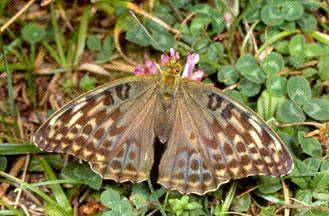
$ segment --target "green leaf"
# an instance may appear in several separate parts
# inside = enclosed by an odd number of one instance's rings
[[[103,42],[102,50],[105,51],[112,52],[115,48],[114,40],[112,36],[106,36]]]
[[[321,162],[321,166],[320,171],[322,173],[314,177],[311,183],[311,187],[315,189],[315,191],[325,191],[327,196],[326,200],[329,200],[327,190],[329,186],[329,172],[328,174],[329,168],[329,162],[328,160],[324,160]],[[318,199],[321,199],[319,196]],[[313,195],[314,197],[314,194]]]
[[[239,92],[233,89],[227,89],[229,90],[225,91],[225,93],[231,96],[241,102],[242,102],[242,98]]]
[[[315,199],[322,199],[329,200],[329,194],[327,188],[328,190],[329,184],[329,175],[327,171],[326,173],[320,174],[314,177],[314,179],[312,181],[310,186],[317,191],[326,192],[323,194],[316,194],[317,198]],[[314,193],[313,196],[315,196]]]
[[[119,201],[117,205],[113,209],[119,212],[119,215],[126,215],[128,216],[133,215],[132,207],[128,199],[124,197],[124,198]]]
[[[266,24],[270,26],[274,26],[279,25],[284,22],[285,15],[284,12],[281,7],[280,7],[274,2],[273,2],[264,6],[261,11],[261,15],[262,21]]]
[[[281,54],[276,52],[273,52],[271,53],[263,59],[262,63],[262,67],[263,71],[265,71],[266,74],[276,74],[283,70],[284,64],[283,58]]]
[[[321,6],[321,1],[319,0],[303,0],[301,1],[305,8],[307,10],[312,12],[318,10]]]
[[[276,214],[277,212],[277,210],[275,206],[268,206],[266,207],[261,207],[261,209],[260,216],[272,216]]]
[[[274,44],[275,50],[283,54],[288,54],[289,52],[289,42],[287,41],[278,41],[278,42]]]
[[[196,202],[189,202],[189,196],[185,195],[178,199],[169,199],[169,203],[172,211],[177,215],[185,215],[191,213],[192,213],[193,210],[201,209],[202,207],[203,206]]]
[[[289,21],[293,21],[298,19],[302,16],[304,12],[304,8],[300,1],[295,0],[295,1],[290,0],[288,1],[284,1],[282,7],[283,5],[283,12],[285,15],[285,20]]]
[[[302,70],[302,73],[303,77],[308,78],[309,78],[317,74],[318,72],[316,69],[312,68],[306,68]]]
[[[293,170],[291,175],[294,176],[302,174],[312,173],[311,172],[308,167],[303,162],[298,159],[293,161],[295,166]],[[303,178],[299,178],[297,177],[295,178],[291,178],[292,182],[293,182],[301,188],[303,189],[307,189],[309,186],[311,179],[312,178],[307,177]]]
[[[103,204],[107,207],[112,209],[117,207],[117,205],[120,200],[120,194],[116,190],[109,188],[107,189],[101,193],[100,199]]]
[[[154,48],[160,51],[163,50],[168,50],[174,46],[174,39],[172,35],[166,32],[154,32],[152,35],[152,36],[154,39],[158,44],[158,45],[151,43]]]
[[[300,107],[292,101],[290,100],[286,100],[286,101],[282,103],[278,110],[277,115],[276,113],[277,119],[278,119],[283,122],[289,123],[300,122],[304,122],[306,118],[305,115]]]
[[[309,138],[304,138],[305,132],[299,131],[298,134],[298,140],[301,145],[301,147],[304,153],[308,154],[309,156],[316,157],[321,157],[322,153],[322,149],[321,144],[317,139],[313,137]]]
[[[233,66],[229,65],[223,65],[219,70],[217,74],[218,81],[225,83],[227,85],[231,85],[237,82],[238,78],[239,78],[238,74],[236,70]]]
[[[96,83],[97,81],[95,77],[91,77],[86,74],[86,75],[83,76],[79,83],[80,88],[84,91],[88,91],[94,88],[95,88]]]
[[[248,193],[244,195],[237,199],[234,199],[232,203],[232,207],[234,211],[239,212],[244,212],[248,211],[249,207],[250,207],[251,201],[250,194]]]
[[[61,155],[59,154],[47,154],[43,156],[47,161],[48,161],[52,168],[61,169],[63,168],[64,161]],[[28,171],[33,172],[39,172],[43,171],[43,169],[39,161],[36,157],[33,156],[31,159],[31,160]]]
[[[294,21],[288,22],[287,21],[283,23],[278,26],[278,28],[282,29],[282,30],[290,32],[294,32],[296,29],[296,25]]]
[[[287,81],[285,77],[275,76],[276,77],[271,77],[267,80],[266,85],[267,89],[275,96],[284,96],[286,94],[287,90]]]
[[[311,99],[312,95],[312,91],[309,83],[307,79],[302,76],[293,76],[295,77],[290,77],[287,84],[287,92],[291,100],[292,100],[298,104],[303,104],[307,102]]]
[[[304,104],[303,105],[303,109],[307,115],[314,119],[321,121],[325,121],[329,120],[329,100],[324,99],[320,98],[312,98]]]
[[[239,58],[236,64],[236,68],[240,73],[243,76],[250,81],[256,83],[256,84],[260,84],[264,82],[266,78],[265,74],[264,73],[260,68],[258,65],[257,60],[251,54],[247,54],[242,57]]]
[[[199,32],[201,33],[203,28],[204,28],[209,24],[210,24],[212,20],[211,17],[207,16],[200,16],[202,17],[198,17],[192,20],[190,27],[190,31],[193,32]]]
[[[131,26],[127,31],[125,38],[127,40],[137,44],[144,47],[150,45],[151,42],[149,38],[141,28],[135,24],[136,25],[131,25]]]
[[[271,194],[276,192],[280,190],[281,188],[281,186],[280,179],[276,177],[268,176],[261,176],[259,177],[260,183],[260,185],[258,189],[262,194]]]
[[[134,184],[132,188],[132,193],[130,197],[130,200],[133,202],[137,209],[143,208],[147,203],[148,202],[148,198],[150,195],[147,190],[145,186],[146,185],[139,183],[141,184]]]
[[[31,44],[35,44],[35,43],[39,42],[45,38],[46,34],[45,30],[44,30],[37,24],[29,24],[25,26],[24,27],[22,30],[22,39]]]
[[[310,190],[297,190],[295,197],[295,198],[301,202],[308,204],[311,204],[312,202],[312,194]],[[307,214],[308,211],[305,209],[302,208],[297,210],[297,212],[300,213],[295,215],[299,216],[308,215],[314,215],[312,214]]]
[[[202,205],[196,202],[190,202],[192,203],[188,203],[185,207],[186,210],[190,210],[201,209],[202,207]]]
[[[215,11],[211,17],[212,21],[211,23],[212,25],[213,30],[214,29],[216,29],[216,32],[219,34],[225,30],[226,24],[224,17],[224,14],[216,12]]]
[[[102,178],[97,174],[91,170],[87,163],[80,164],[78,163],[70,163],[63,169],[61,175],[65,178],[69,178],[83,181],[84,183],[85,184],[92,188],[96,190],[100,189],[102,185]]]
[[[315,31],[317,28],[317,20],[314,16],[314,15],[307,13],[305,13],[297,22],[300,27],[302,30],[302,31],[307,33]]]
[[[7,165],[7,157],[4,156],[0,156],[0,171],[4,171],[6,169]]]
[[[317,172],[319,169],[321,165],[322,161],[322,159],[320,158],[315,158],[309,157],[307,158],[302,162],[305,163],[306,166],[308,166],[308,170],[311,172]]]
[[[329,81],[329,55],[325,55],[319,58],[319,62],[317,66],[318,68],[319,75],[321,79],[321,80],[325,81]]]
[[[312,44],[307,44],[306,48],[306,52],[305,54],[307,58],[313,58],[318,57],[324,55],[324,50],[320,44],[314,43]]]
[[[286,100],[285,97],[281,96],[280,97],[274,96],[270,97],[268,90],[267,91],[263,91],[257,102],[257,113],[258,113],[265,119],[269,119],[274,116],[281,104]]]
[[[240,90],[241,94],[247,96],[247,97],[251,97],[256,95],[260,92],[261,86],[261,85],[255,83],[248,80],[244,78],[243,79],[242,78],[238,84],[237,88]]]
[[[94,51],[100,51],[102,49],[101,42],[98,36],[99,35],[93,35],[89,37],[88,36],[87,42],[87,46],[89,50]]]
[[[290,40],[289,45],[289,52],[291,56],[299,57],[303,57],[305,56],[305,52],[306,44],[305,37],[301,34],[297,34]]]

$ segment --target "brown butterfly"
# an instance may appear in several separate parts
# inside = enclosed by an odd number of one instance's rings
[[[189,79],[196,75],[195,79],[204,72],[200,71],[191,74],[198,59],[191,56],[188,71],[184,70],[185,78],[181,77],[182,68],[178,61],[179,56],[174,52],[162,59],[163,68],[148,67],[152,71],[160,69],[160,73],[129,77],[114,81],[86,93],[70,102],[54,114],[40,127],[35,136],[34,142],[45,151],[69,153],[90,163],[91,168],[106,179],[112,179],[119,182],[141,182],[146,180],[146,158],[150,168],[154,161],[154,142],[156,137],[166,145],[166,149],[160,161],[158,183],[171,190],[177,190],[182,193],[193,193],[201,195],[214,190],[231,179],[237,179],[257,175],[283,176],[291,172],[293,165],[292,159],[280,138],[275,133],[259,116],[250,109],[215,87]]]

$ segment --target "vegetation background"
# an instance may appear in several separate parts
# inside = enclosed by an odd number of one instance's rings
[[[134,1],[102,0],[46,1],[0,0],[1,47],[0,58],[0,215],[188,215],[329,215],[329,140],[328,136],[329,104],[329,1],[311,0],[212,0],[208,1],[194,0],[146,0]],[[149,190],[148,183],[134,184],[117,184],[111,181],[105,181],[91,171],[89,166],[69,156],[43,153],[31,143],[31,139],[38,126],[53,112],[74,97],[103,83],[132,74],[137,63],[142,63],[145,55],[156,61],[161,54],[158,46],[154,44],[130,15],[129,10],[133,11],[163,50],[168,51],[172,46],[184,56],[187,52],[198,50],[201,59],[198,67],[204,69],[207,76],[204,82],[210,82],[255,110],[269,123],[282,138],[294,158],[295,168],[291,175],[281,179],[269,177],[254,177],[231,182],[204,196],[183,196],[176,192],[169,192],[155,185],[155,190]]]

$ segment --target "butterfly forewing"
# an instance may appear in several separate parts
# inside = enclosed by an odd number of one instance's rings
[[[154,124],[157,99],[155,80],[156,76],[145,76],[125,78],[100,87],[85,94],[73,100],[53,115],[40,127],[35,136],[35,142],[38,146],[46,151],[57,152],[63,152],[72,154],[78,158],[88,161],[93,169],[107,179],[113,179],[121,182],[126,181],[139,182],[146,179],[145,168],[145,162],[146,154],[149,161],[150,167],[153,163]]]
[[[278,136],[269,128],[264,121],[251,110],[233,99],[224,94],[219,90],[199,82],[183,79],[177,91],[176,98],[176,105],[172,111],[175,116],[172,132],[167,145],[167,149],[162,158],[159,168],[159,177],[158,182],[168,188],[178,190],[183,193],[190,193],[203,194],[207,192],[215,190],[222,184],[231,179],[236,179],[254,175],[263,175],[282,176],[287,174],[292,170],[293,164],[291,157]]]

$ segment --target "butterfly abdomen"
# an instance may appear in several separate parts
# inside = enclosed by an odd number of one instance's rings
[[[174,97],[170,96],[168,97],[164,96],[162,92],[159,92],[158,99],[159,97],[159,103],[157,107],[157,117],[155,123],[155,133],[161,143],[165,143],[167,142],[172,131],[172,126],[174,117],[174,113],[172,113],[173,107],[174,105],[175,107],[174,100],[175,102]]]

